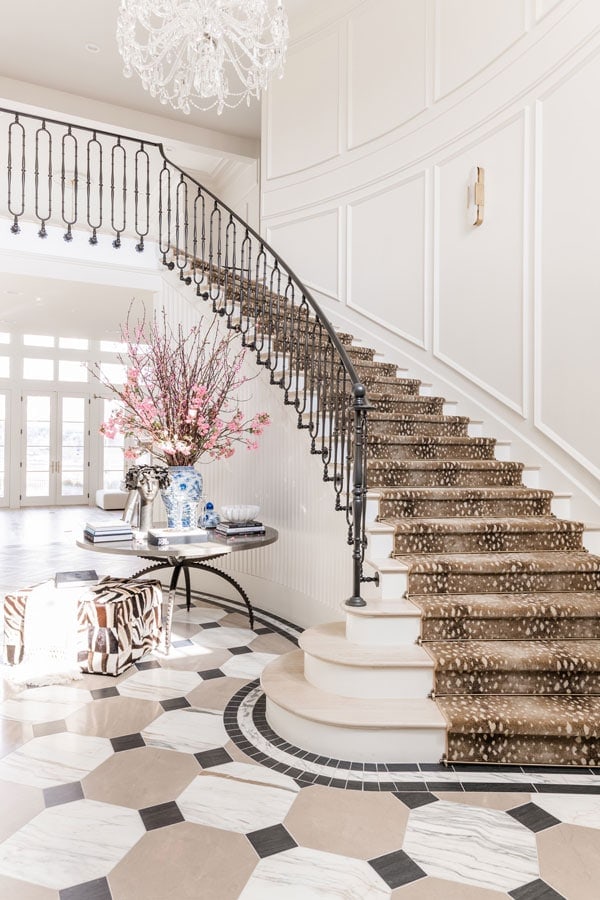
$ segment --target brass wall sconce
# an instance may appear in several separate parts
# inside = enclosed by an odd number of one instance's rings
[[[484,215],[485,190],[484,185],[484,169],[481,167],[475,167],[472,171],[467,191],[467,207],[469,224],[475,226],[479,226],[483,223]]]

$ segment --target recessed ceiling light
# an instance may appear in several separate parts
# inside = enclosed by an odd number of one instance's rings
[[[100,47],[96,44],[90,42],[85,44],[85,50],[89,52],[90,53],[97,53],[100,51]]]
[[[37,303],[41,303],[42,302],[42,298],[38,296],[38,297],[35,298],[35,299]]]

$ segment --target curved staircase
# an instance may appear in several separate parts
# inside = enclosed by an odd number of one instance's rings
[[[496,440],[472,435],[473,423],[463,416],[449,415],[446,400],[421,393],[421,382],[397,374],[394,366],[374,361],[374,351],[352,346],[344,334],[347,349],[375,407],[369,417],[367,466],[369,541],[366,562],[379,579],[379,587],[366,586],[366,607],[342,607],[346,620],[310,628],[301,635],[300,648],[270,665],[262,675],[269,725],[283,737],[301,748],[345,760],[389,762],[449,762],[572,765],[600,765],[600,558],[584,549],[585,525],[556,517],[565,505],[552,492],[524,485],[524,464],[496,457]]]

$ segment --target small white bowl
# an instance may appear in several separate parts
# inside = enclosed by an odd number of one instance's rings
[[[250,505],[235,505],[233,506],[225,506],[221,507],[221,515],[226,521],[237,524],[243,524],[249,522],[254,521],[258,515],[260,510],[260,506]]]

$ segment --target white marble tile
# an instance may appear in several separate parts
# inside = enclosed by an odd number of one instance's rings
[[[51,888],[58,890],[105,876],[146,833],[138,811],[90,800],[81,800],[45,810],[0,845],[0,874]]]
[[[539,875],[535,834],[503,812],[443,801],[439,801],[411,811],[402,848],[431,876],[500,891],[509,891],[537,879]]]
[[[248,646],[257,636],[252,630],[248,629],[231,626],[223,626],[218,628],[202,630],[198,634],[193,636],[191,640],[198,645],[215,649],[220,648],[227,648],[239,646]]]
[[[391,897],[390,889],[367,862],[321,851],[297,847],[260,860],[238,900],[367,900],[384,900]]]
[[[196,672],[183,671],[161,667],[148,669],[137,672],[129,678],[118,685],[118,690],[121,695],[138,699],[157,701],[171,699],[183,696],[191,691],[201,683],[202,679]]]
[[[222,712],[187,708],[167,711],[148,725],[141,733],[146,745],[155,747],[190,753],[222,747],[228,742],[229,738],[223,723]]]
[[[216,775],[210,769],[197,777],[176,800],[182,813],[188,821],[216,828],[242,833],[246,833],[281,823],[287,814],[296,797],[296,792],[279,786],[263,785]]]
[[[600,795],[568,794],[556,793],[558,794],[544,793],[531,795],[532,802],[559,820],[564,823],[591,828],[600,829]]]
[[[113,754],[111,743],[107,738],[88,736],[65,732],[34,738],[19,749],[0,760],[0,779],[41,788],[74,782],[82,779]]]
[[[526,773],[506,772],[488,772],[480,769],[479,771],[471,772],[428,773],[430,780],[440,781],[444,780],[449,781],[460,781],[466,784],[471,783],[510,783],[514,784],[525,783],[542,783],[544,776],[538,773],[530,772]]]
[[[184,609],[179,609],[174,612],[173,619],[174,623],[179,622],[197,624],[205,624],[215,621],[219,621],[229,614],[225,610],[207,607],[197,607],[193,606],[189,612]]]
[[[41,687],[30,688],[20,692],[17,696],[6,700],[0,703],[0,716],[25,722],[43,723],[65,718],[75,712],[87,703],[92,701],[92,696],[89,691],[63,685],[53,685]]]
[[[227,676],[237,678],[249,679],[257,678],[262,672],[266,665],[279,657],[275,654],[255,652],[236,655],[227,660],[220,668]]]
[[[274,786],[288,790],[295,794],[299,793],[300,789],[294,779],[276,771],[262,766],[237,762],[233,762],[211,767],[208,774],[213,775],[218,774],[222,776],[244,781]]]

